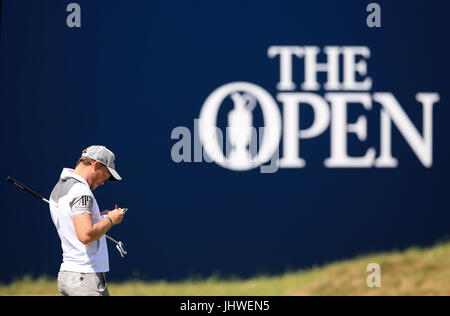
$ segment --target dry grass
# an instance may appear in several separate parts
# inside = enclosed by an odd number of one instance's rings
[[[171,282],[159,281],[151,282],[131,281],[120,283],[109,283],[109,290],[112,295],[122,295],[199,296],[233,296],[328,295],[450,295],[450,243],[443,243],[429,249],[412,248],[404,252],[386,253],[364,256],[351,260],[331,264],[323,267],[302,271],[292,272],[279,276],[260,276],[248,280],[230,279],[224,280],[213,277],[203,280],[188,280],[181,282]],[[33,280],[29,276],[8,285],[0,285],[0,295],[58,295],[56,280],[44,277]],[[372,262],[381,265],[381,288],[369,288],[366,284],[366,279],[369,274],[366,270],[367,265]]]

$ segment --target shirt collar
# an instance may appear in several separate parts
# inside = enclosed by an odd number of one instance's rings
[[[64,168],[62,172],[61,171],[60,179],[64,179],[73,178],[89,186],[89,185],[86,180],[82,177],[74,173],[74,170],[69,168]]]

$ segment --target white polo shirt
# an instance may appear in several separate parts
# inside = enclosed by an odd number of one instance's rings
[[[83,273],[104,272],[109,272],[109,261],[107,245],[105,236],[86,245],[80,242],[77,238],[73,222],[73,216],[87,212],[92,215],[93,225],[104,218],[100,213],[98,205],[88,183],[81,176],[74,174],[72,169],[64,168],[61,174],[60,179],[54,188],[49,199],[51,216],[61,240],[61,245],[63,252],[63,261],[59,271],[79,272]]]

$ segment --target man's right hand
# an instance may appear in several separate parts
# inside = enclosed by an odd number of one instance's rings
[[[112,220],[114,225],[116,225],[122,222],[124,215],[123,211],[120,209],[116,209],[111,211],[110,211],[107,213],[108,215]]]

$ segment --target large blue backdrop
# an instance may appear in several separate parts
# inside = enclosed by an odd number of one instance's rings
[[[111,209],[116,204],[129,208],[126,219],[107,234],[125,242],[129,255],[123,260],[110,243],[111,280],[136,278],[176,280],[194,276],[207,277],[213,275],[248,277],[262,273],[271,274],[318,265],[371,252],[401,249],[415,245],[428,246],[447,237],[450,231],[449,138],[450,133],[449,90],[449,1],[164,1],[45,0],[33,1],[1,1],[0,58],[0,176],[0,238],[1,246],[0,283],[26,274],[56,276],[61,262],[61,247],[46,204],[7,183],[6,176],[12,176],[48,197],[63,167],[73,167],[84,148],[94,144],[103,144],[116,153],[118,170],[124,180],[119,183],[107,183],[94,192],[101,209]],[[300,139],[300,153],[307,165],[303,168],[280,168],[276,173],[261,173],[260,168],[244,171],[235,171],[207,162],[174,162],[171,149],[180,139],[171,137],[174,128],[183,126],[191,131],[194,146],[194,119],[198,118],[205,100],[216,89],[230,82],[245,81],[262,87],[276,100],[280,78],[280,56],[268,57],[269,46],[289,46],[303,47],[360,46],[370,49],[370,58],[356,57],[356,61],[366,60],[367,74],[358,73],[357,80],[371,77],[373,86],[363,93],[389,92],[394,96],[419,133],[423,135],[422,104],[415,99],[418,92],[437,93],[440,97],[433,107],[432,130],[432,166],[425,167],[396,125],[392,124],[392,154],[398,161],[397,168],[327,168],[324,164],[331,151],[331,127],[313,139]],[[348,109],[348,123],[354,122],[361,114],[367,118],[367,139],[361,140],[353,133],[348,132],[348,155],[362,157],[371,146],[380,154],[380,105],[374,102],[370,111],[358,105]],[[300,92],[304,76],[304,58],[292,57],[294,90],[286,92]],[[368,27],[366,8],[370,2],[377,2],[381,9],[381,27]],[[81,27],[68,27],[66,6],[75,1],[81,9]],[[310,107],[304,106],[300,127],[307,128],[315,119]],[[309,92],[324,98],[327,75],[321,72],[317,79],[322,88]],[[322,51],[318,58],[323,64],[327,60]],[[277,101],[281,113],[283,103]],[[341,59],[340,79],[343,74]]]

